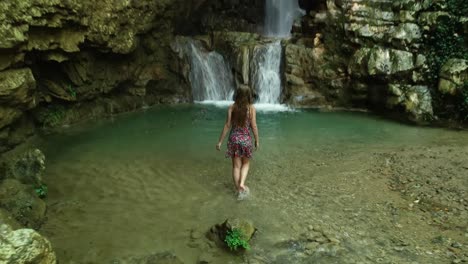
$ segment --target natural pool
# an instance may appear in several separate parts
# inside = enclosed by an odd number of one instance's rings
[[[40,231],[51,240],[61,263],[124,263],[116,260],[129,256],[137,256],[166,251],[174,253],[185,263],[196,263],[201,254],[209,254],[213,263],[451,263],[443,248],[430,242],[438,234],[465,244],[466,234],[458,230],[443,230],[429,223],[424,214],[406,208],[408,203],[400,194],[389,189],[389,180],[379,169],[390,162],[386,154],[451,145],[457,151],[466,151],[468,146],[468,133],[403,125],[379,119],[365,113],[323,112],[307,110],[276,112],[259,112],[257,116],[261,140],[261,149],[255,153],[247,182],[252,192],[250,199],[237,202],[232,191],[229,160],[214,149],[225,118],[225,108],[206,105],[183,105],[179,106],[160,106],[136,113],[122,115],[112,119],[63,129],[60,133],[44,136],[41,145],[48,159],[45,180],[49,187],[48,208],[48,221]],[[223,222],[228,217],[250,218],[259,230],[245,258],[211,246],[202,234],[215,224]],[[326,243],[313,238],[318,236],[327,238]],[[460,174],[468,171],[460,167]]]

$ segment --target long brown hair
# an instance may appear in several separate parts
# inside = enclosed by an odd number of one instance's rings
[[[250,89],[248,86],[241,86],[236,90],[235,97],[235,102],[233,107],[232,116],[232,120],[231,122],[233,126],[237,127],[241,127],[245,125],[246,123],[248,111],[249,108],[252,103],[252,97]]]

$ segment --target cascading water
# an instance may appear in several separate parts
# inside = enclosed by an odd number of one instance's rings
[[[251,67],[251,79],[253,82],[253,88],[257,91],[258,99],[258,103],[267,104],[278,104],[280,100],[281,90],[280,66],[281,62],[281,55],[282,49],[280,41],[276,41],[276,42],[255,47],[253,52],[253,56],[250,67]]]
[[[208,52],[203,49],[200,43],[194,41],[190,41],[185,44],[184,51],[189,58],[191,70],[190,71],[189,78],[192,88],[192,93],[194,101],[216,101],[231,100],[232,98],[234,82],[230,68],[222,55],[214,51]]]
[[[255,48],[251,64],[251,80],[253,80],[253,86],[258,95],[258,103],[265,104],[280,104],[281,82],[280,71],[282,47],[279,39],[277,41],[261,46]],[[298,4],[298,0],[266,0],[265,30],[264,34],[268,36],[280,38],[289,36],[294,20],[303,13]]]
[[[292,28],[295,19],[300,16],[304,14],[304,11],[299,7],[298,0],[266,0],[265,29],[264,31],[267,36],[282,37],[288,37]]]

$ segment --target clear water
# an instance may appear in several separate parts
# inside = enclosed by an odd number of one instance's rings
[[[250,218],[259,230],[246,257],[263,256],[267,263],[297,263],[280,261],[285,258],[293,259],[301,252],[292,244],[285,248],[278,245],[296,237],[310,225],[331,228],[349,250],[343,255],[331,256],[312,255],[314,263],[354,263],[350,260],[374,263],[368,255],[385,253],[385,259],[391,259],[399,263],[409,263],[414,260],[429,264],[432,256],[408,256],[380,246],[373,239],[390,239],[391,234],[409,235],[422,249],[430,241],[425,235],[439,231],[421,227],[417,219],[403,231],[384,221],[379,206],[390,201],[395,204],[402,202],[400,197],[387,189],[386,182],[369,172],[375,153],[407,146],[425,146],[441,144],[468,145],[468,133],[407,126],[377,119],[365,114],[349,113],[323,113],[312,111],[259,112],[257,116],[261,140],[261,149],[255,153],[247,183],[252,193],[250,199],[238,202],[233,194],[230,172],[230,160],[224,158],[224,152],[216,152],[215,145],[225,118],[225,108],[206,105],[157,106],[140,113],[127,114],[114,119],[65,129],[60,133],[45,137],[42,146],[47,158],[46,182],[49,186],[48,209],[48,220],[41,232],[50,239],[62,263],[107,263],[126,256],[136,256],[170,250],[186,263],[195,263],[200,254],[207,252],[213,256],[215,263],[244,263],[244,257],[209,246],[203,236],[194,242],[191,238],[191,232],[205,233],[214,223],[219,223],[230,217]],[[351,221],[350,214],[359,216]],[[347,239],[354,241],[345,245]]]

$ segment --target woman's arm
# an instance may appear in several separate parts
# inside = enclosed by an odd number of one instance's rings
[[[218,144],[217,142],[216,149],[219,150],[220,150],[221,145],[224,140],[225,137],[227,133],[231,127],[231,119],[232,109],[232,105],[231,105],[228,110],[227,118],[220,136],[219,139]]]
[[[255,140],[255,148],[258,149],[259,147],[259,140],[258,129],[256,119],[256,110],[254,106],[252,104],[251,108],[251,112],[250,110],[251,116],[251,125]]]

